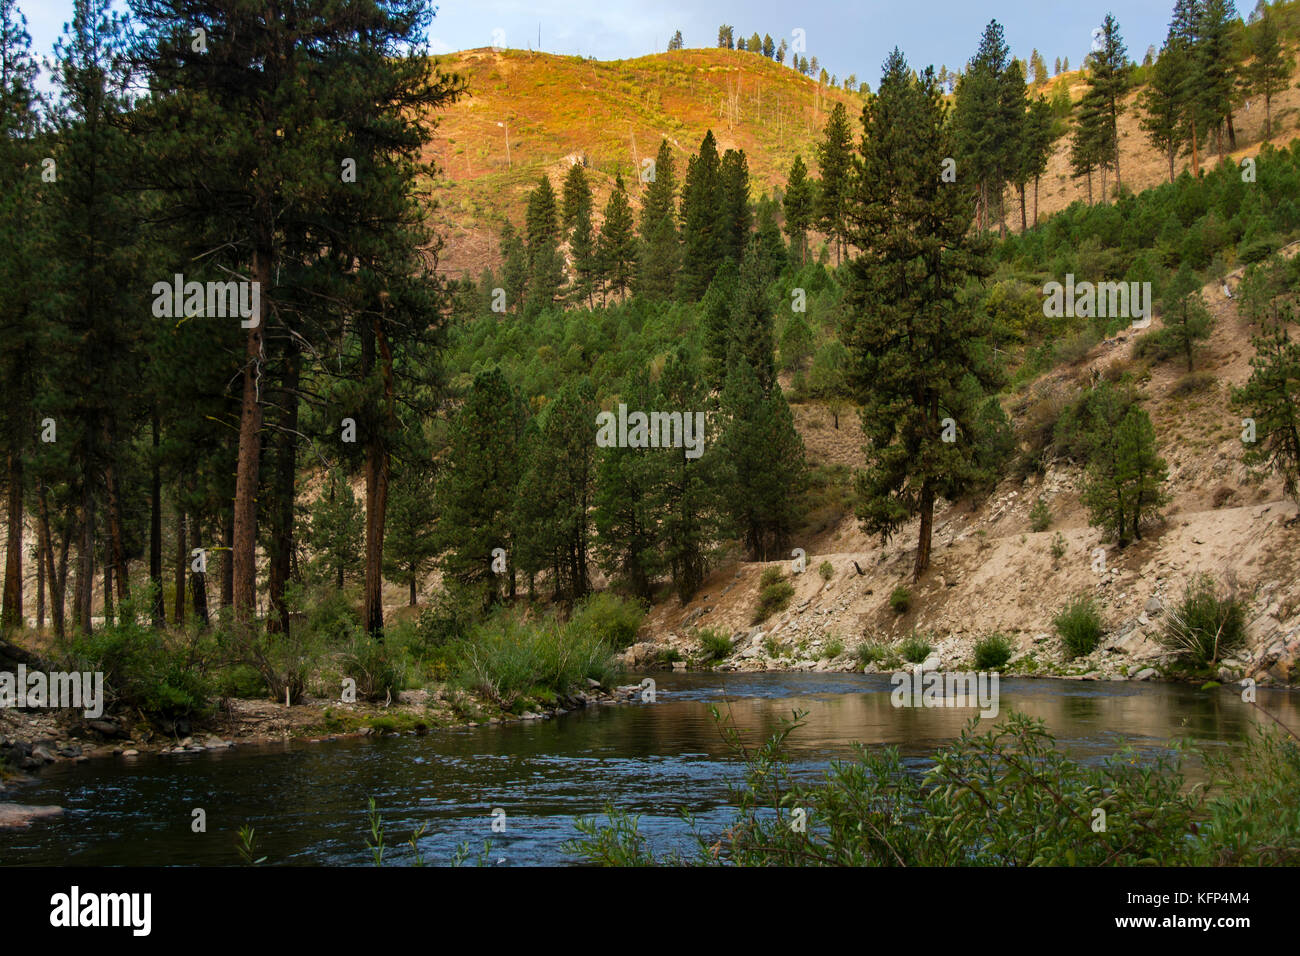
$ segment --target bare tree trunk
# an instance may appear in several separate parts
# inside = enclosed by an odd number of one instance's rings
[[[913,575],[913,582],[919,581],[924,572],[928,569],[930,562],[932,539],[935,492],[928,478],[922,485],[920,505],[920,524],[918,542]]]
[[[259,313],[256,324],[247,330],[234,506],[233,581],[236,620],[243,624],[251,623],[256,614],[256,569],[257,495],[259,475],[263,410],[260,391],[264,354],[263,334],[269,309],[269,295],[272,285],[271,241],[266,217],[262,216],[257,243],[252,260],[253,279],[260,284]]]
[[[114,565],[112,558],[112,546],[111,541],[107,536],[103,542],[103,614],[105,626],[113,626],[115,619],[113,592]]]
[[[160,427],[158,415],[155,410],[151,423],[151,433],[153,453],[153,459],[151,471],[150,504],[151,511],[150,524],[150,583],[152,594],[151,618],[154,627],[161,628],[165,623],[166,618],[165,601],[162,590],[162,532],[160,464],[158,460],[160,441]]]
[[[24,476],[22,455],[16,451],[11,451],[7,457],[8,503],[8,520],[5,573],[2,604],[0,611],[0,632],[15,628],[24,626],[22,574],[23,504]]]
[[[74,626],[88,635],[92,630],[93,584],[95,533],[95,506],[91,474],[83,474],[81,513],[81,537],[78,555],[77,587],[74,605]]]
[[[183,626],[185,618],[186,599],[185,595],[188,554],[186,535],[186,517],[183,505],[178,502],[176,508],[176,531],[175,592],[174,597],[175,605],[173,621],[176,626]]]
[[[267,624],[268,631],[288,634],[290,630],[290,615],[285,599],[285,588],[290,576],[292,554],[294,546],[294,511],[296,456],[299,403],[298,389],[301,364],[300,352],[295,340],[288,348],[281,399],[283,422],[275,438],[276,456],[275,497],[273,505],[269,567],[269,610]]]

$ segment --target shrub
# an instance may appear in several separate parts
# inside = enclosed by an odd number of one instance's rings
[[[855,653],[859,662],[863,666],[875,663],[887,664],[896,658],[895,652],[887,646],[877,643],[861,643],[856,649]]]
[[[834,659],[843,654],[845,648],[842,640],[836,638],[831,640],[824,645],[822,656],[826,659]]]
[[[1068,548],[1067,542],[1062,533],[1058,531],[1055,535],[1051,547],[1051,554],[1054,560],[1059,561],[1064,555]]]
[[[357,633],[342,656],[341,663],[343,676],[355,680],[358,694],[363,700],[377,701],[396,700],[405,685],[405,656],[400,649],[390,644],[377,642],[372,636]]]
[[[725,659],[731,653],[732,645],[728,635],[714,628],[701,628],[696,635],[701,644],[704,661],[708,662]]]
[[[922,663],[929,657],[933,649],[929,641],[919,635],[913,634],[903,641],[900,647],[900,651],[903,659],[911,663]]]
[[[1103,633],[1103,626],[1100,613],[1093,599],[1089,596],[1074,598],[1052,621],[1072,659],[1092,652],[1096,647]]]
[[[987,671],[998,670],[1005,666],[1010,659],[1014,651],[1013,643],[1004,634],[995,633],[986,636],[976,643],[974,651],[974,659],[975,669],[979,671]]]
[[[834,575],[834,568],[832,564],[829,560],[824,560],[819,567],[819,574],[823,581],[829,582]]]
[[[1215,664],[1223,657],[1244,646],[1246,639],[1246,603],[1234,594],[1219,598],[1212,577],[1201,575],[1187,584],[1182,601],[1170,611],[1160,637],[1161,643],[1178,653],[1181,658],[1196,667],[1207,667]]]
[[[896,613],[901,614],[905,613],[910,607],[911,595],[910,589],[904,585],[900,585],[893,589],[889,598],[889,603],[891,607]]]
[[[773,614],[785,609],[794,594],[794,587],[786,578],[779,567],[774,566],[765,569],[760,580],[759,605],[752,619],[753,624],[761,623]]]
[[[1052,520],[1050,511],[1046,503],[1045,499],[1040,496],[1031,510],[1029,516],[1031,528],[1034,532],[1041,532],[1047,530],[1050,526]]]
[[[634,643],[645,614],[645,608],[638,602],[622,598],[608,592],[599,592],[588,597],[573,616],[572,627],[586,630],[603,639],[616,650],[622,650]]]

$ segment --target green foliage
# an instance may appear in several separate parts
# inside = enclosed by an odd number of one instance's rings
[[[824,645],[822,656],[825,659],[832,660],[839,657],[844,653],[845,647],[843,641],[837,638],[833,638]]]
[[[608,592],[597,592],[586,598],[575,611],[569,623],[570,629],[604,641],[615,650],[622,650],[634,643],[646,612],[645,606],[637,601],[624,599]]]
[[[1029,516],[1031,528],[1034,532],[1044,532],[1050,527],[1052,519],[1051,513],[1044,498],[1040,496],[1031,510]]]
[[[1245,446],[1242,461],[1249,467],[1276,471],[1282,480],[1285,493],[1300,501],[1300,351],[1300,343],[1291,340],[1287,326],[1282,324],[1253,339],[1255,354],[1251,360],[1252,374],[1244,386],[1233,390],[1231,400],[1233,408],[1248,415],[1250,421],[1243,424],[1242,440]]]
[[[1221,598],[1217,593],[1215,582],[1209,575],[1201,575],[1188,582],[1181,602],[1170,609],[1160,636],[1161,642],[1194,667],[1201,668],[1211,667],[1246,645],[1246,603],[1233,593]]]
[[[1051,549],[1051,555],[1055,561],[1059,561],[1064,555],[1068,548],[1066,540],[1059,530],[1053,538]]]
[[[404,654],[390,643],[379,642],[372,637],[358,632],[342,655],[341,664],[343,676],[356,680],[356,689],[360,698],[371,701],[396,701],[406,682],[406,664]]]
[[[785,610],[794,594],[794,587],[787,579],[782,569],[778,566],[771,566],[764,570],[760,579],[759,603],[754,613],[751,623],[758,624],[765,620],[773,614]]]
[[[1009,638],[999,632],[985,636],[977,642],[974,649],[974,662],[976,671],[994,671],[999,670],[1007,664],[1014,652],[1014,646]]]
[[[788,738],[805,716],[796,711],[760,748],[746,748],[733,728],[723,727],[730,745],[746,762],[746,780],[732,790],[733,815],[722,834],[696,832],[695,854],[676,850],[657,855],[634,818],[610,806],[603,826],[594,817],[577,823],[581,836],[565,846],[581,862],[598,865],[643,865],[1014,866],[1255,865],[1298,861],[1300,841],[1300,750],[1294,742],[1266,730],[1251,738],[1245,773],[1226,755],[1208,754],[1218,792],[1186,785],[1181,754],[1144,759],[1127,746],[1099,762],[1076,762],[1060,750],[1042,720],[1014,712],[983,735],[973,719],[957,741],[936,751],[932,768],[916,775],[897,748],[861,749],[854,760],[835,762],[821,780],[808,782],[793,776],[787,763]],[[794,807],[805,811],[806,833],[790,826]]]
[[[1071,600],[1052,621],[1070,657],[1077,657],[1089,654],[1096,648],[1104,632],[1101,616],[1094,600],[1089,596],[1081,596]]]
[[[931,654],[933,647],[929,641],[917,634],[912,634],[900,644],[900,652],[904,660],[910,663],[917,664],[924,662]]]
[[[834,577],[834,565],[828,560],[823,560],[819,566],[819,574],[823,581],[829,582]]]
[[[859,663],[863,666],[874,664],[883,664],[888,666],[892,662],[896,662],[898,658],[896,651],[887,645],[865,641],[857,646],[855,653]]]
[[[903,614],[910,608],[911,598],[912,597],[910,589],[905,585],[897,585],[890,594],[889,601],[890,606],[897,614]]]
[[[732,648],[730,637],[726,633],[714,628],[701,628],[696,633],[696,637],[700,641],[703,661],[710,662],[724,659],[730,655]]]

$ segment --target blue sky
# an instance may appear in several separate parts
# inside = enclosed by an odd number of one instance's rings
[[[494,30],[502,30],[507,48],[538,48],[539,24],[542,50],[553,53],[589,55],[602,59],[629,58],[664,49],[674,30],[682,30],[687,47],[713,46],[721,23],[734,25],[737,36],[770,33],[776,41],[802,28],[806,36],[808,54],[841,78],[852,72],[875,85],[883,59],[896,44],[914,66],[957,66],[973,55],[984,26],[994,17],[1002,23],[1014,54],[1025,59],[1036,45],[1051,66],[1056,56],[1066,57],[1076,67],[1089,49],[1092,30],[1110,10],[1118,17],[1131,57],[1140,60],[1149,45],[1161,45],[1174,0],[1012,0],[907,2],[872,0],[790,2],[786,0],[741,0],[735,2],[660,0],[451,0],[441,3],[429,38],[435,53],[492,45]],[[20,0],[38,54],[48,54],[72,8],[71,0]],[[1253,10],[1254,0],[1238,0],[1243,16]]]

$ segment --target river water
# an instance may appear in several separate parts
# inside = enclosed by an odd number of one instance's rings
[[[682,810],[706,833],[716,833],[730,818],[728,784],[742,779],[743,765],[723,741],[708,706],[722,708],[750,741],[759,742],[796,708],[808,711],[805,724],[790,737],[792,764],[800,773],[820,774],[832,759],[851,757],[853,744],[896,745],[920,772],[935,749],[957,736],[976,710],[892,707],[888,675],[781,673],[656,673],[657,703],[601,706],[553,719],[382,738],[251,746],[198,754],[116,758],[53,766],[6,798],[28,804],[61,804],[66,815],[0,834],[0,865],[237,865],[236,833],[242,824],[254,827],[267,864],[369,865],[367,799],[373,796],[385,822],[386,865],[408,864],[414,857],[406,841],[419,825],[427,827],[419,847],[427,864],[446,865],[463,842],[477,855],[491,839],[490,863],[512,866],[573,862],[561,845],[575,835],[574,818],[601,813],[607,802],[640,815],[641,828],[656,849],[694,846]],[[1122,738],[1150,757],[1184,736],[1212,746],[1233,747],[1260,717],[1234,687],[1205,690],[1170,684],[1010,679],[1001,682],[1001,714],[1014,708],[1043,719],[1062,747],[1081,760],[1099,760],[1116,750]],[[1260,704],[1292,726],[1300,725],[1300,700],[1293,692],[1260,690]],[[193,833],[194,809],[206,813],[206,833]]]

